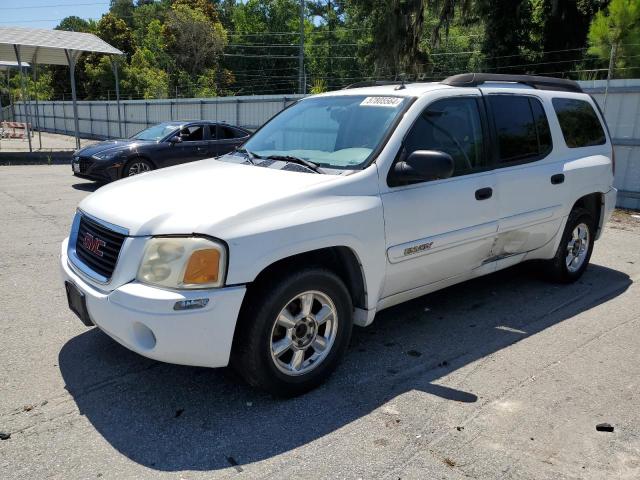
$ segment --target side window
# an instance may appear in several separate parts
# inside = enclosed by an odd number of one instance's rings
[[[498,163],[506,163],[528,161],[535,161],[547,155],[552,149],[550,129],[543,107],[539,100],[531,97],[511,95],[489,95],[488,100],[491,107],[497,134],[498,146]]]
[[[218,131],[219,139],[230,139],[237,138],[236,130],[230,127],[219,125],[218,127]]]
[[[183,141],[199,141],[203,140],[204,136],[204,125],[193,125],[183,128],[180,132],[180,136]]]
[[[439,100],[429,105],[416,121],[405,138],[403,154],[407,156],[415,150],[436,150],[450,154],[454,160],[454,176],[464,175],[481,169],[487,165],[485,153],[481,118],[477,99],[468,97],[457,97]]]
[[[235,138],[243,138],[248,136],[249,135],[245,132],[241,130],[237,129],[232,129],[234,137]]]
[[[602,126],[592,106],[589,102],[583,100],[563,98],[554,98],[552,101],[566,143],[569,148],[576,148],[606,144],[606,139],[605,134]]]

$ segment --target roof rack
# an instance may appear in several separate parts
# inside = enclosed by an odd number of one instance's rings
[[[579,84],[572,80],[552,77],[525,75],[497,74],[488,73],[465,73],[451,76],[440,82],[442,84],[459,87],[472,87],[489,82],[512,82],[525,84],[536,89],[575,92],[581,92],[583,91]]]
[[[368,80],[354,83],[346,86],[342,89],[349,89],[365,87],[378,86],[399,85],[403,85],[410,82],[400,80]]]

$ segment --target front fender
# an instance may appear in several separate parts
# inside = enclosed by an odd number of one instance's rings
[[[228,239],[229,251],[229,263],[227,281],[229,285],[250,283],[266,268],[276,262],[295,255],[324,248],[340,246],[350,248],[355,254],[361,264],[367,295],[368,308],[375,308],[382,289],[386,267],[384,226],[381,201],[378,196],[359,196],[355,197],[336,197],[317,205],[307,205],[303,211],[291,212],[282,212],[251,223],[253,228],[260,231]]]

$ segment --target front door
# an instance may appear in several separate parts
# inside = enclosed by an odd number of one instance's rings
[[[193,124],[183,127],[178,134],[182,141],[178,143],[173,144],[171,154],[171,159],[168,165],[175,165],[209,157],[209,148],[208,141],[205,134],[205,125],[201,124]]]
[[[456,163],[452,178],[394,186],[390,176],[382,190],[387,247],[387,278],[382,296],[387,297],[427,286],[443,280],[450,279],[469,273],[483,265],[489,257],[497,229],[497,207],[495,193],[495,175],[492,170],[487,141],[487,120],[479,90],[471,95],[467,89],[465,95],[451,96],[451,92],[441,93],[442,98],[435,100],[425,108],[406,136],[396,162],[416,150],[439,150],[451,155]]]

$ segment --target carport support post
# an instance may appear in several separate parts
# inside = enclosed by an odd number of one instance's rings
[[[33,66],[34,88],[35,97],[36,117],[36,125],[38,130],[39,144],[39,149],[42,150],[41,133],[41,129],[39,121],[39,105],[38,101],[37,80],[37,64],[34,59]]]
[[[71,84],[72,96],[74,119],[75,134],[76,144],[76,148],[80,150],[79,125],[76,90],[75,73],[76,57],[77,53],[74,51],[70,51],[65,48],[65,54],[67,58],[70,71],[70,78]]]
[[[29,118],[27,109],[26,92],[22,63],[21,64],[20,50],[18,45],[14,45],[14,50],[19,69],[20,80],[21,84],[21,92],[23,101],[23,105],[25,118],[26,131],[28,139],[29,147],[29,151],[32,152],[31,132],[29,126]]]
[[[120,100],[119,81],[117,60],[112,57],[111,58],[112,67],[115,79],[116,101],[117,106],[118,124],[119,138],[123,138],[122,130],[122,126],[120,106]]]

